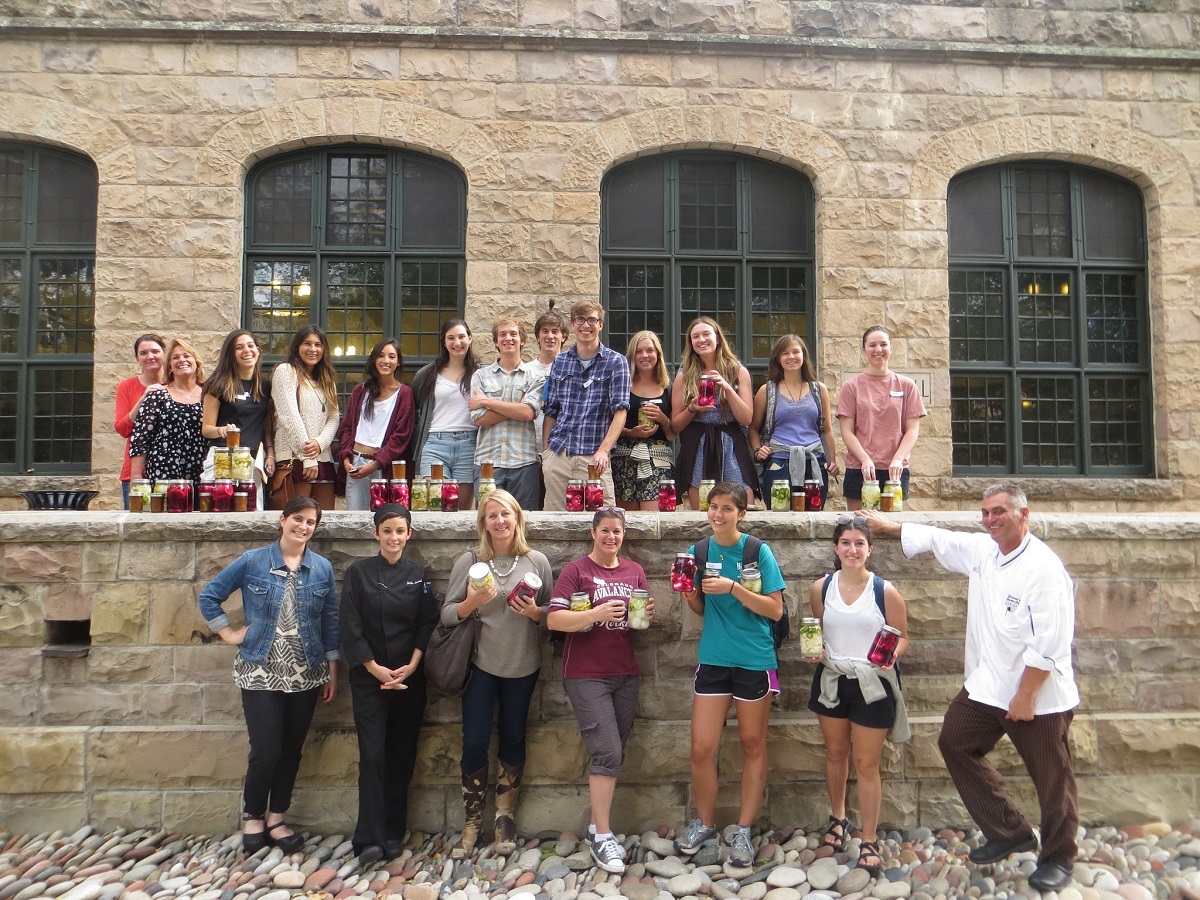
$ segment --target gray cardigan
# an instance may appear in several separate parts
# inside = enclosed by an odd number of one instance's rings
[[[531,550],[529,554],[520,558],[511,574],[504,578],[497,578],[498,596],[477,610],[482,622],[474,663],[481,669],[497,677],[510,678],[524,677],[538,670],[541,663],[541,639],[545,629],[544,624],[540,625],[510,610],[507,604],[507,595],[525,573],[536,573],[542,580],[543,585],[536,602],[544,609],[549,605],[554,576],[547,558],[539,551]],[[447,626],[456,626],[460,621],[455,605],[465,599],[469,568],[478,558],[469,550],[457,559],[452,569],[441,615],[441,622]],[[501,570],[506,570],[510,557],[504,557],[505,563]]]

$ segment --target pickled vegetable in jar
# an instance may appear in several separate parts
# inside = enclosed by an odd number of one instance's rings
[[[759,567],[753,564],[744,565],[741,576],[741,582],[744,587],[751,592],[757,594],[762,594],[762,580]]]
[[[771,511],[776,512],[782,512],[791,510],[791,491],[790,484],[786,481],[778,480],[773,482],[771,487],[770,506]]]
[[[818,659],[823,653],[823,635],[820,621],[816,618],[807,617],[802,619],[799,630],[800,650],[802,657],[806,659]]]
[[[864,480],[861,492],[861,508],[879,510],[881,492],[879,484],[876,480]]]

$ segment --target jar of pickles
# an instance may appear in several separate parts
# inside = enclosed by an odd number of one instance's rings
[[[580,512],[584,511],[585,501],[584,484],[583,480],[577,479],[569,479],[565,491],[565,508],[567,512]]]
[[[885,490],[890,491],[893,497],[892,504],[892,512],[901,512],[904,508],[904,499],[902,482],[897,480],[888,480],[885,486]]]
[[[172,513],[190,512],[193,508],[192,497],[192,481],[184,479],[170,480],[166,493],[166,511]]]
[[[225,447],[216,447],[213,452],[213,474],[214,480],[232,480],[232,449]]]
[[[388,481],[383,478],[375,478],[371,480],[369,487],[369,507],[372,511],[377,510],[388,502]]]
[[[149,506],[149,500],[151,492],[151,481],[148,479],[132,479],[130,482],[130,496],[136,495],[140,495],[143,500],[144,507],[148,512]]]
[[[700,375],[698,385],[698,394],[696,400],[696,405],[703,407],[711,407],[715,405],[716,401],[716,388],[715,381],[712,376],[706,375]]]
[[[674,512],[677,508],[677,498],[675,482],[673,479],[663,479],[659,482],[658,489],[658,508],[660,512]]]
[[[486,562],[477,562],[470,567],[468,571],[468,578],[471,587],[478,591],[483,591],[490,585],[494,585],[495,581],[490,568]]]
[[[218,479],[213,482],[212,489],[212,512],[231,512],[233,503],[234,483],[231,479]]]
[[[231,476],[234,481],[247,481],[253,479],[254,459],[248,447],[237,447],[231,451]]]
[[[197,509],[201,512],[211,512],[213,509],[213,481],[201,481],[199,485]]]
[[[441,508],[443,512],[458,512],[460,500],[459,484],[456,480],[442,480],[441,487]]]
[[[804,497],[806,510],[810,512],[819,512],[823,509],[822,482],[814,477],[805,481],[804,486]]]
[[[588,466],[588,478],[585,484],[585,511],[593,512],[599,509],[604,503],[602,482],[595,466]]]
[[[894,662],[899,640],[901,634],[900,630],[889,625],[884,624],[877,633],[867,654],[868,661],[877,667],[887,667]]]
[[[772,512],[783,512],[791,510],[791,489],[788,481],[780,479],[771,483],[770,508]]]
[[[245,493],[247,497],[248,511],[257,511],[258,486],[254,479],[243,481],[235,482],[235,497],[237,493]]]
[[[799,631],[800,652],[803,659],[814,660],[820,658],[823,652],[823,635],[820,620],[816,618],[807,617],[801,619]]]
[[[428,481],[427,500],[427,507],[429,511],[442,511],[442,488],[443,480],[439,472],[437,475],[429,477]],[[436,465],[434,469],[441,469],[441,465]]]
[[[649,592],[641,589],[634,589],[631,594],[628,607],[628,625],[631,630],[645,630],[649,628],[650,620],[647,614],[647,608],[649,600]]]
[[[388,502],[401,504],[407,507],[410,503],[410,488],[406,479],[393,479],[389,481],[388,490]]]
[[[497,489],[496,480],[492,477],[481,477],[479,482],[478,493],[478,503],[481,505],[486,495]]]
[[[745,589],[756,594],[761,594],[762,590],[762,580],[760,570],[758,566],[754,564],[748,564],[743,567],[740,580]]]
[[[709,479],[700,480],[698,487],[698,506],[700,511],[707,511],[709,500],[709,496],[716,483],[715,480]]]
[[[863,509],[871,509],[878,510],[880,505],[880,500],[881,490],[877,480],[864,480],[861,492],[861,505]]]
[[[514,609],[519,609],[518,605],[519,601],[534,601],[543,584],[541,579],[536,573],[526,573],[512,589],[507,598],[508,605]]]
[[[592,602],[589,593],[585,592],[576,592],[571,594],[569,602],[569,609],[574,612],[591,610],[592,606]],[[575,633],[585,633],[589,631],[594,627],[594,623],[590,623]]]
[[[694,592],[697,588],[696,582],[697,564],[693,553],[681,552],[676,555],[672,568],[671,576],[672,590],[684,593]]]
[[[428,508],[428,483],[426,478],[417,478],[411,483],[410,493],[412,504],[410,508],[413,511],[426,511]]]

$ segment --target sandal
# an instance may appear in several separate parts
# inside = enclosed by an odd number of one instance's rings
[[[255,816],[245,812],[243,822],[259,821],[264,823],[264,830],[252,833],[242,832],[242,841],[244,853],[248,856],[252,855],[267,846],[270,841],[265,828],[265,816]]]
[[[844,818],[840,819],[830,815],[828,825],[821,840],[821,845],[832,847],[836,853],[842,853],[851,828],[851,822]]]
[[[883,867],[883,860],[877,843],[864,841],[861,844],[858,862],[858,867],[865,870],[873,877],[877,877],[880,873]],[[874,860],[875,862],[869,862],[866,860]]]

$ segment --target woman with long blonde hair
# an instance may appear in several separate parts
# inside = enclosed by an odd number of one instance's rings
[[[202,394],[204,379],[203,366],[195,349],[185,339],[175,338],[169,343],[165,356],[166,362],[165,389],[146,393],[137,414],[129,444],[132,479],[185,479],[195,482],[199,480],[207,447],[202,432]]]
[[[644,330],[634,334],[629,343],[626,355],[631,368],[630,405],[624,427],[611,455],[613,476],[618,503],[626,510],[658,510],[658,482],[673,475],[670,441],[675,437],[669,414],[670,402],[669,378],[660,341],[654,331]]]
[[[330,449],[336,435],[339,418],[337,390],[325,332],[319,326],[307,325],[298,330],[291,343],[287,357],[273,372],[271,390],[275,419],[275,451],[281,465],[290,465],[297,496],[310,496],[314,481],[334,481],[335,469]],[[331,493],[324,499],[328,505],[333,498]]]
[[[687,488],[691,508],[698,508],[698,484],[705,479],[716,481],[731,480],[745,485],[752,496],[758,484],[756,469],[745,431],[753,419],[752,382],[748,371],[731,351],[720,325],[709,316],[699,316],[688,325],[683,351],[683,362],[673,382],[671,427],[681,438],[676,470],[679,490]],[[702,376],[711,379],[716,393],[713,405],[701,405],[698,401]]]

